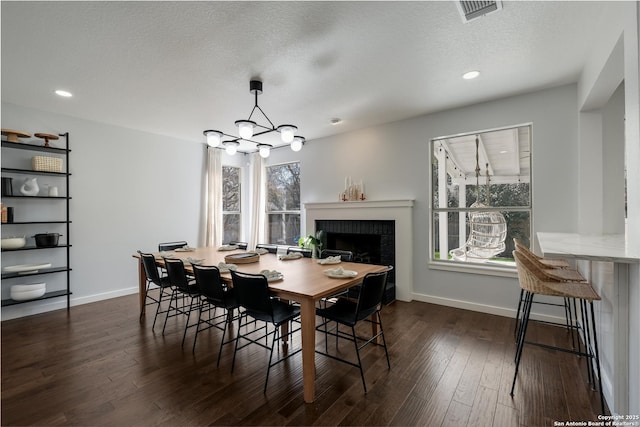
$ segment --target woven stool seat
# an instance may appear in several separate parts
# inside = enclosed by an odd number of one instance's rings
[[[538,271],[538,275],[536,275],[536,270],[531,270],[527,264],[527,258],[517,251],[514,251],[521,287],[525,290],[535,294],[542,295],[583,299],[588,301],[601,300],[600,296],[589,282],[565,281],[560,281],[540,280],[542,275],[546,280],[546,274],[542,271]]]

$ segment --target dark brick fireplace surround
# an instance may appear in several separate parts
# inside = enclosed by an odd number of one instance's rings
[[[327,241],[327,248],[334,249],[351,250],[354,254],[354,261],[385,265],[395,266],[395,221],[391,220],[315,220],[315,230],[325,230]],[[395,269],[390,272],[383,302],[387,304],[395,300]]]

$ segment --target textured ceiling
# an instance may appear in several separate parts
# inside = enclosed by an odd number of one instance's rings
[[[212,128],[235,134],[234,121],[248,117],[254,102],[248,89],[250,78],[259,77],[265,84],[258,102],[274,124],[291,123],[298,125],[301,134],[310,140],[344,131],[550,87],[576,82],[614,2],[504,2],[502,10],[464,25],[454,2],[1,2],[2,59],[2,101],[194,141],[203,141],[202,130]],[[481,77],[471,81],[461,80],[462,73],[474,69],[482,71]],[[68,100],[52,94],[59,87],[75,94]],[[334,116],[345,121],[340,127],[328,124]]]

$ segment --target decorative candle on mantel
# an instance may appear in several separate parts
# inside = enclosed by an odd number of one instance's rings
[[[350,175],[345,178],[345,191],[338,196],[341,201],[352,201],[365,200],[364,191],[364,185],[362,179],[358,182],[354,182]]]

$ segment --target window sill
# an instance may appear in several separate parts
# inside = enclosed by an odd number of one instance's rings
[[[517,279],[517,272],[515,264],[509,264],[498,262],[478,264],[474,263],[469,263],[450,261],[438,261],[430,260],[428,266],[429,269],[455,272],[473,274],[478,274],[503,277],[513,278]]]

